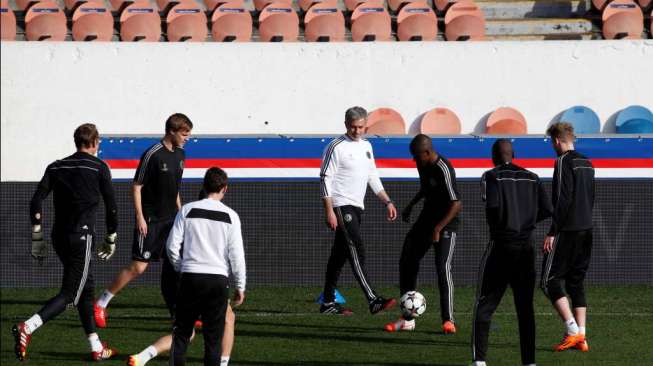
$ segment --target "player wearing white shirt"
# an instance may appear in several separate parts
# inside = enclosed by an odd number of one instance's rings
[[[392,307],[397,303],[394,299],[385,299],[377,295],[369,283],[365,267],[365,250],[360,235],[361,216],[364,209],[364,199],[368,184],[387,207],[388,220],[395,220],[397,215],[396,208],[384,190],[377,171],[370,142],[362,138],[367,121],[367,112],[362,107],[352,107],[345,112],[346,134],[332,141],[324,151],[320,173],[321,185],[321,193],[325,210],[327,226],[336,233],[327,267],[323,303],[320,308],[320,313],[351,315],[351,310],[343,308],[335,302],[335,291],[341,270],[347,260],[349,260],[356,279],[368,300],[370,312],[374,314]]]

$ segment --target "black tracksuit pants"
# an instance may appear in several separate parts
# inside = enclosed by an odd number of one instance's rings
[[[228,301],[228,280],[225,276],[213,274],[182,273],[181,277],[173,331],[172,347],[170,351],[170,366],[183,366],[186,362],[186,352],[194,328],[194,324],[201,316],[203,324],[202,329],[204,341],[204,366],[210,366],[219,365],[222,351],[221,346],[224,331],[225,317]]]
[[[485,361],[486,357],[491,317],[499,304],[508,285],[513,289],[514,302],[518,318],[522,364],[528,364],[535,363],[535,326],[533,300],[535,284],[535,253],[533,245],[529,242],[514,243],[503,243],[490,240],[480,265],[476,299],[473,316],[472,343],[472,356],[474,361]]]
[[[93,311],[94,293],[94,282],[92,274],[92,263],[91,258],[94,246],[92,232],[58,233],[52,233],[52,241],[54,249],[64,269],[61,288],[58,294],[48,300],[38,314],[45,323],[62,313],[70,303],[77,307],[80,319],[86,334],[96,333]]]
[[[330,256],[327,265],[326,277],[323,295],[325,303],[334,302],[334,293],[342,268],[347,260],[349,260],[354,275],[369,303],[377,298],[376,294],[369,283],[365,265],[365,249],[360,234],[360,228],[362,209],[354,206],[343,206],[334,208],[338,221],[338,225]]]

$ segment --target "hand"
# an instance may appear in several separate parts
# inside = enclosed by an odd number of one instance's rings
[[[41,229],[41,225],[34,225],[32,229],[31,240],[32,244],[31,251],[31,256],[39,261],[41,264],[47,255],[48,250],[45,242],[43,238],[43,234]]]
[[[403,221],[407,223],[411,222],[410,221],[410,217],[412,212],[413,206],[411,205],[409,205],[405,207],[401,214],[402,218],[402,222]]]
[[[386,207],[387,207],[388,215],[387,217],[388,221],[394,221],[397,217],[397,210],[393,203],[391,202],[389,203],[388,203]]]
[[[543,243],[543,253],[550,253],[552,250],[555,237],[553,236],[546,236]]]
[[[338,225],[337,219],[335,214],[333,210],[332,210],[327,213],[326,222],[327,227],[331,228],[330,229],[335,231]]]
[[[433,233],[433,241],[434,243],[438,243],[440,240],[440,233],[442,230],[442,228],[436,226]]]
[[[99,259],[103,261],[107,261],[112,257],[115,252],[115,244],[117,237],[117,233],[110,234],[106,234],[104,242],[98,250],[97,253]]]
[[[142,217],[137,217],[137,227],[139,232],[143,237],[147,236],[148,228],[147,222],[146,222],[145,218],[141,216]]]
[[[234,293],[232,301],[232,305],[233,307],[237,307],[241,305],[244,302],[245,298],[245,292],[242,290],[236,290]]]

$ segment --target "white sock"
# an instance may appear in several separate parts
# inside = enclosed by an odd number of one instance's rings
[[[229,361],[230,357],[228,356],[223,356],[222,355],[221,360],[220,366],[228,366]]]
[[[472,366],[486,366],[486,362],[484,361],[476,361],[472,363]]]
[[[571,318],[571,319],[565,322],[565,323],[567,330],[567,334],[570,335],[574,335],[578,334],[579,330],[578,326],[574,318]]]
[[[139,363],[145,364],[146,363],[157,356],[159,354],[158,353],[156,349],[153,345],[148,346],[148,347],[138,354],[135,356],[139,359]]]
[[[103,350],[103,346],[101,342],[97,333],[92,333],[88,335],[88,339],[92,352],[100,352]]]
[[[99,297],[97,301],[97,305],[103,308],[106,308],[111,300],[114,296],[114,294],[113,294],[107,290],[104,290],[100,297]]]
[[[579,329],[579,333],[583,335],[587,334],[586,333],[586,327],[584,326],[580,326],[578,327]]]
[[[523,366],[537,366],[535,365],[537,364],[534,363],[525,365]]]
[[[415,319],[407,320],[408,319],[403,319],[406,325],[407,324],[415,324]]]
[[[41,318],[38,314],[34,314],[33,316],[28,319],[25,323],[25,329],[27,333],[27,334],[31,334],[37,329],[44,324]]]

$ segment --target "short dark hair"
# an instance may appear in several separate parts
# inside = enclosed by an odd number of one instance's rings
[[[74,132],[74,138],[75,144],[77,148],[88,148],[94,145],[99,139],[99,133],[95,125],[90,123],[85,123],[76,128]]]
[[[429,151],[433,151],[432,139],[428,136],[424,134],[418,134],[411,140],[410,145],[410,152],[414,155],[418,149],[423,149]]]
[[[203,182],[203,190],[206,195],[213,193],[219,193],[227,184],[228,178],[226,172],[222,169],[218,167],[211,167],[206,171]]]
[[[368,115],[366,110],[363,108],[359,106],[355,106],[350,108],[345,112],[345,123],[348,125],[354,121],[358,120],[362,118],[367,118]]]
[[[546,131],[547,135],[554,139],[554,138],[560,140],[567,142],[572,142],[575,137],[574,133],[574,129],[572,125],[568,123],[564,122],[558,122],[551,125]]]
[[[492,146],[492,159],[495,165],[510,163],[514,157],[514,152],[512,147],[512,143],[509,139],[501,138],[496,140]]]
[[[165,130],[166,134],[173,133],[180,131],[180,130],[191,131],[193,127],[192,121],[185,115],[181,113],[175,113],[170,116],[166,121]]]

